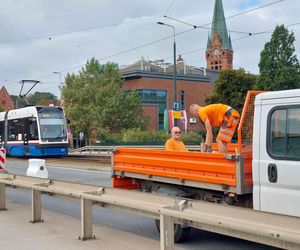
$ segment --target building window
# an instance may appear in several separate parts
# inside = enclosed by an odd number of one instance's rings
[[[5,100],[2,100],[2,105],[5,105],[6,104]]]
[[[180,91],[180,105],[182,106],[180,106],[183,111],[185,108],[185,91]]]
[[[167,108],[167,91],[163,90],[142,89],[141,89],[138,89],[137,92],[139,95],[141,100],[141,104],[155,104],[157,105],[157,109],[158,115],[157,113],[158,121],[158,128],[159,130],[163,130],[164,124],[164,110],[168,109]]]
[[[287,107],[277,108],[272,111],[268,118],[268,142],[267,149],[270,156],[275,159],[300,159],[300,133],[299,129],[300,125],[300,106],[291,106]]]

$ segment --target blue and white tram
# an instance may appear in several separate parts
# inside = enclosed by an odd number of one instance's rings
[[[0,113],[0,142],[7,150],[7,154],[13,156],[33,156],[37,157],[42,156],[65,156],[68,152],[68,144],[66,120],[62,108],[53,106],[31,106],[18,109],[10,110],[9,111]]]

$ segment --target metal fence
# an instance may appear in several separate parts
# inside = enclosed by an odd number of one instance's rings
[[[111,155],[113,151],[118,149],[119,148],[135,148],[148,149],[159,150],[163,150],[165,149],[164,145],[120,145],[118,146],[85,146],[83,147],[70,150],[69,154],[80,153],[90,153],[90,154],[94,153],[103,154],[101,153],[106,153],[106,155]],[[188,150],[191,151],[200,151],[200,145],[187,145]]]
[[[289,249],[300,249],[300,218],[273,214],[242,208],[192,200],[134,191],[116,189],[83,184],[9,174],[0,173],[0,210],[6,210],[6,186],[11,186],[30,190],[32,194],[32,214],[31,223],[42,222],[42,209],[41,204],[42,192],[71,197],[80,200],[81,204],[81,234],[79,238],[82,240],[94,238],[92,224],[92,205],[99,205],[108,208],[121,209],[129,212],[160,219],[160,241],[161,239],[160,249],[174,249],[174,223],[181,224],[244,239],[269,245]]]

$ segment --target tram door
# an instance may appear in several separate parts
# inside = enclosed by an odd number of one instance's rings
[[[23,141],[24,145],[28,145],[30,140],[37,140],[39,139],[38,136],[37,119],[35,117],[31,117],[29,118],[25,118],[24,121],[24,130]]]

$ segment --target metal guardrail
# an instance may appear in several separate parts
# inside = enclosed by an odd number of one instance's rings
[[[114,150],[118,149],[119,148],[135,148],[148,149],[159,150],[163,150],[165,149],[164,145],[122,145],[118,146],[85,146],[83,147],[70,150],[70,153],[79,153],[88,152],[90,153],[95,152],[100,153],[104,152],[106,153],[110,153]],[[191,151],[200,151],[200,145],[187,145],[188,150]]]
[[[5,189],[7,185],[31,190],[32,194],[32,216],[31,223],[42,222],[41,193],[44,192],[80,199],[81,203],[81,234],[79,238],[82,240],[91,239],[95,237],[92,230],[92,205],[97,204],[109,208],[121,209],[133,213],[137,213],[146,216],[160,219],[160,230],[161,250],[170,249],[174,249],[174,223],[178,223],[214,232],[282,248],[291,249],[300,249],[300,218],[273,214],[242,208],[192,200],[184,199],[134,191],[116,189],[83,184],[30,177],[1,173],[0,171],[0,210],[6,210],[5,201]]]

